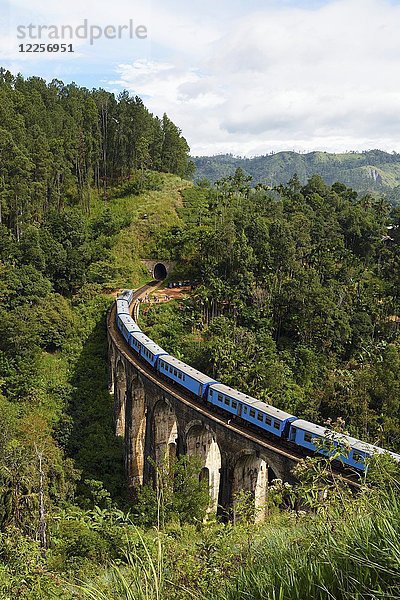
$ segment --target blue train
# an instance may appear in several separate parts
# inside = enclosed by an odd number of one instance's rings
[[[186,390],[203,401],[270,434],[309,451],[326,454],[319,441],[327,438],[328,434],[326,428],[299,418],[227,386],[200,372],[169,354],[145,335],[130,314],[130,305],[133,299],[133,290],[124,290],[116,300],[116,319],[117,327],[132,350],[160,374]],[[342,463],[359,471],[365,471],[368,463],[367,459],[375,454],[387,453],[400,463],[400,455],[361,441],[346,435],[329,432],[329,437],[333,444],[343,450],[341,457]]]

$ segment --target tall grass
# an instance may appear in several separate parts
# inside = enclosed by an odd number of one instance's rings
[[[307,530],[307,539],[300,539],[288,545],[284,537],[278,536],[259,545],[254,553],[252,564],[242,569],[235,581],[230,583],[217,600],[249,599],[254,600],[365,600],[400,599],[400,499],[394,492],[387,494],[380,502],[375,501],[370,506],[366,498],[361,508],[356,502],[354,507],[348,506],[348,515],[337,509],[326,519],[319,518]]]
[[[166,597],[164,591],[163,552],[160,534],[156,537],[156,557],[140,533],[136,531],[140,541],[140,548],[132,548],[126,554],[126,565],[113,565],[111,570],[107,571],[102,580],[98,580],[93,584],[88,584],[78,587],[84,597],[93,600],[109,600],[113,599],[140,600],[162,600]]]
[[[125,566],[115,565],[93,583],[82,588],[83,597],[93,600],[189,600],[193,598],[204,600],[381,600],[400,599],[400,500],[396,492],[390,491],[378,497],[370,493],[346,500],[344,504],[327,510],[325,514],[273,518],[272,522],[256,528],[214,526],[214,539],[201,540],[201,533],[191,532],[194,537],[192,546],[186,546],[177,536],[173,539],[165,532],[157,531],[154,538],[144,537],[139,533],[140,543],[128,552]],[[253,535],[245,552],[243,538]],[[176,562],[176,555],[184,551],[186,557]],[[218,538],[223,541],[224,550],[218,549]],[[211,551],[204,553],[204,544]]]

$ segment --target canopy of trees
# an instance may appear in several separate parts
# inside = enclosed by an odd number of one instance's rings
[[[53,208],[60,210],[67,201],[80,201],[85,210],[89,210],[92,190],[96,188],[106,194],[110,183],[129,181],[133,170],[150,169],[178,174],[183,177],[191,174],[193,165],[188,159],[189,148],[180,131],[164,113],[162,120],[152,115],[139,97],[132,97],[125,91],[118,96],[101,89],[90,90],[56,80],[48,84],[42,79],[35,76],[25,80],[21,75],[14,77],[10,72],[0,69],[0,222],[8,226],[19,239],[21,228],[28,221],[42,221],[44,213]]]

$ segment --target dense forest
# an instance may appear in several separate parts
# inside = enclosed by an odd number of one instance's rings
[[[1,70],[0,85],[0,596],[4,600],[62,598],[158,600],[259,598],[269,600],[325,598],[327,588],[335,599],[396,597],[400,584],[398,474],[392,462],[372,465],[369,485],[363,485],[357,497],[330,474],[330,462],[322,457],[300,464],[296,488],[275,480],[268,493],[267,522],[254,525],[253,499],[245,494],[235,500],[236,523],[207,518],[208,491],[195,463],[181,456],[167,472],[160,467],[157,488],[144,486],[133,503],[126,495],[122,442],[114,433],[107,372],[106,313],[118,288],[137,286],[148,277],[139,260],[152,255],[179,261],[174,278],[192,279],[193,293],[187,300],[142,308],[144,327],[168,349],[231,384],[312,419],[343,417],[350,431],[392,448],[399,449],[399,341],[398,337],[399,213],[384,200],[358,195],[342,184],[327,185],[317,176],[302,184],[297,178],[273,189],[255,186],[241,170],[212,186],[204,182],[194,187],[185,179],[193,174],[186,141],[168,117],[153,118],[140,99],[53,81],[47,85],[41,78],[24,79]]]
[[[154,325],[154,337],[171,351],[183,353],[189,361],[218,379],[293,413],[317,422],[343,417],[355,436],[395,450],[400,450],[400,365],[399,306],[400,212],[384,200],[358,194],[342,184],[326,185],[319,176],[313,176],[304,187],[295,176],[288,184],[271,190],[260,185],[251,188],[251,178],[238,169],[234,176],[220,180],[212,187],[202,185],[184,190],[184,205],[180,213],[186,225],[164,232],[158,244],[164,254],[178,261],[198,284],[191,298],[173,315],[170,309],[153,308],[147,319],[149,326]],[[169,319],[178,327],[179,334],[175,336]],[[162,310],[169,312],[162,327]],[[184,337],[185,327],[193,332]]]
[[[63,81],[55,80],[48,84],[37,76],[25,79],[0,69],[0,224],[6,225],[19,238],[21,229],[28,221],[41,222],[46,214],[53,210],[60,211],[65,204],[79,202],[85,211],[90,211],[90,201],[94,189],[106,195],[109,182],[124,184],[128,192],[132,170],[151,169],[157,171],[174,173],[184,177],[192,173],[192,164],[188,159],[189,148],[180,131],[165,114],[162,119],[153,116],[138,97],[133,98],[123,91],[117,98],[111,93],[100,89],[91,91],[73,84],[64,85]],[[139,184],[133,182],[131,188]]]
[[[322,176],[326,183],[331,184],[339,181],[361,193],[372,192],[385,195],[390,202],[398,204],[400,197],[400,155],[394,152],[390,153],[378,150],[351,152],[336,154],[318,151],[304,154],[288,151],[250,158],[240,158],[230,154],[211,156],[202,156],[193,158],[196,168],[195,180],[207,179],[214,182],[224,177],[232,176],[237,168],[241,168],[247,174],[252,176],[254,184],[263,183],[272,186],[287,183],[296,173],[303,186],[311,176],[316,174]]]

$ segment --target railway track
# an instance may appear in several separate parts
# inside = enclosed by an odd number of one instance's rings
[[[116,326],[116,306],[114,302],[108,314],[107,325],[109,333],[119,351],[136,369],[139,373],[158,387],[171,395],[184,404],[191,407],[201,416],[205,417],[248,440],[256,443],[262,447],[291,460],[297,464],[306,457],[302,454],[286,449],[267,441],[264,437],[246,429],[238,424],[232,421],[229,417],[225,418],[211,410],[206,406],[195,401],[191,397],[159,377],[157,375],[154,370],[147,366],[134,356],[130,348]],[[134,293],[133,298],[133,317],[137,322],[139,311],[140,303],[139,299],[157,288],[162,283],[153,281],[137,289]],[[361,485],[352,479],[338,472],[334,472],[335,476],[342,480],[352,487],[361,488]]]

